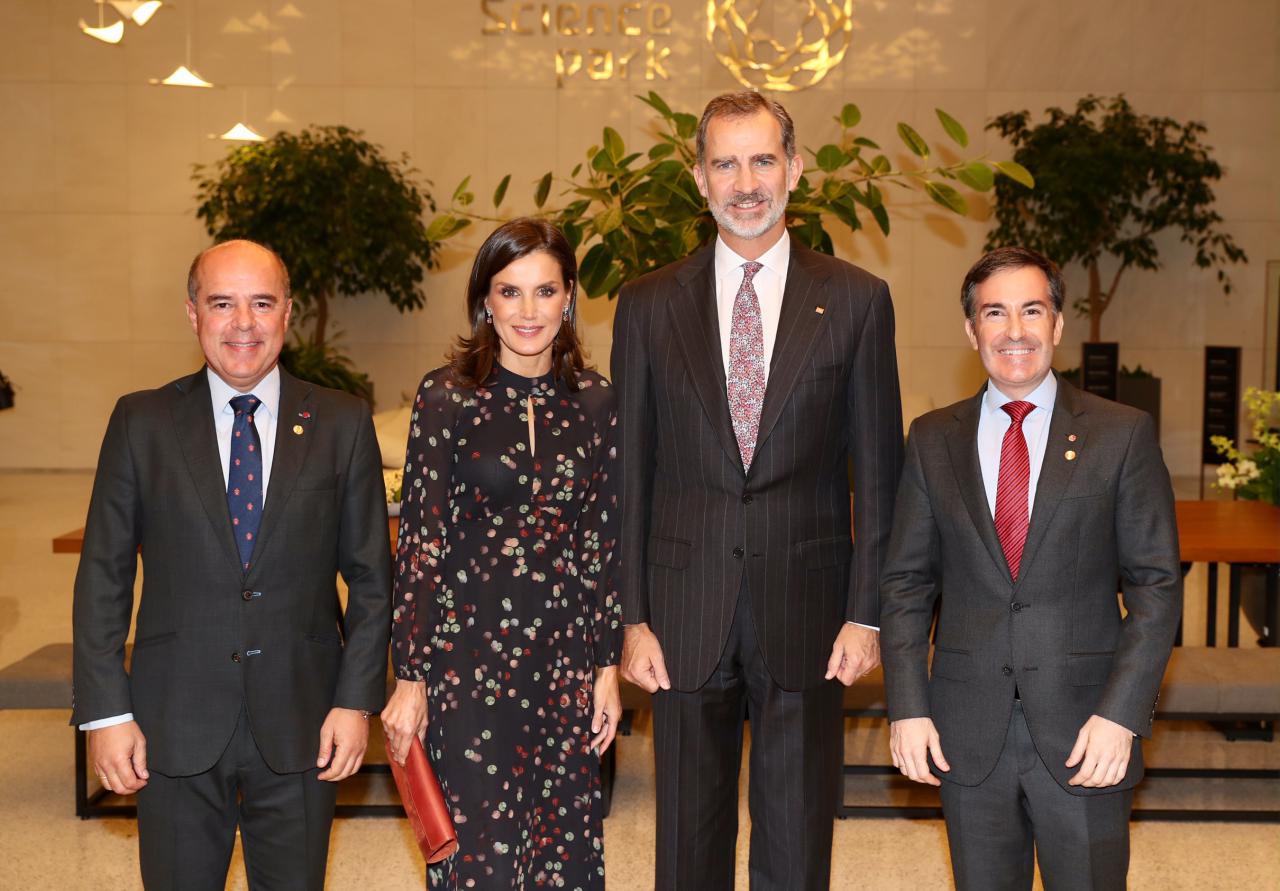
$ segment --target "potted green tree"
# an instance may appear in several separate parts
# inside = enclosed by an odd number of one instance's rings
[[[406,157],[390,161],[358,131],[339,126],[314,126],[297,133],[280,132],[264,142],[236,147],[214,165],[195,167],[199,203],[197,214],[213,239],[248,238],[271,246],[282,256],[290,270],[296,315],[300,322],[281,356],[286,369],[303,379],[355,393],[372,402],[372,383],[336,347],[329,323],[333,299],[380,292],[402,312],[421,308],[426,300],[420,288],[425,270],[437,265],[438,243],[427,235],[423,214],[436,208],[430,193],[413,182],[416,173]]]
[[[1090,319],[1089,340],[1100,341],[1102,316],[1120,293],[1120,282],[1129,269],[1154,270],[1161,266],[1156,236],[1169,229],[1194,248],[1194,265],[1215,271],[1225,294],[1232,288],[1224,266],[1248,260],[1244,252],[1219,226],[1223,219],[1214,209],[1213,183],[1222,177],[1222,169],[1200,138],[1207,132],[1204,124],[1138,114],[1123,96],[1105,98],[1089,95],[1079,100],[1073,112],[1055,107],[1046,110],[1047,120],[1033,126],[1029,111],[1010,112],[997,117],[987,125],[1013,143],[1015,160],[1036,172],[1036,187],[1033,191],[1010,179],[995,182],[995,227],[989,235],[987,248],[1016,243],[1040,251],[1064,266],[1078,262],[1087,273],[1087,292],[1073,303],[1077,311]],[[1149,399],[1159,400],[1159,380],[1149,376],[1127,384],[1122,374],[1117,393],[1120,400],[1150,410]]]

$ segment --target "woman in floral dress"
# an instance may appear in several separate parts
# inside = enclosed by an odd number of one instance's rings
[[[585,368],[575,326],[576,261],[561,232],[543,220],[517,219],[498,228],[480,248],[472,269],[466,302],[472,334],[460,340],[447,366],[426,374],[416,396],[407,451],[397,553],[392,655],[398,684],[381,718],[396,758],[403,759],[415,733],[422,735],[453,815],[460,843],[456,855],[427,869],[431,888],[604,888],[599,757],[612,741],[621,709],[616,668],[620,646],[620,603],[609,581],[618,524],[614,442],[615,400],[607,380]]]

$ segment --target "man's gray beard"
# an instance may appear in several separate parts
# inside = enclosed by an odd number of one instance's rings
[[[747,227],[740,224],[728,214],[728,206],[719,207],[711,206],[711,213],[718,226],[739,238],[747,240],[758,238],[775,226],[785,213],[786,203],[775,203],[771,197],[770,212],[755,226]]]

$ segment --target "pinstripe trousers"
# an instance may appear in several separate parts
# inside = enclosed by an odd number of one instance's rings
[[[751,891],[815,891],[829,887],[833,821],[840,788],[842,690],[835,680],[801,691],[785,691],[773,681],[759,646],[744,579],[729,636],[714,673],[702,687],[694,691],[660,691],[653,697],[657,798],[656,890],[661,891],[732,891],[734,885],[739,779],[745,719],[751,722],[748,800],[751,823],[749,867]]]

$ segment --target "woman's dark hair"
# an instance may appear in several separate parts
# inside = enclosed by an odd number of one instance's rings
[[[471,330],[469,336],[460,336],[448,357],[455,381],[463,387],[481,386],[493,372],[499,351],[500,341],[492,325],[486,321],[485,301],[495,276],[513,262],[537,251],[546,252],[558,263],[568,295],[568,318],[562,322],[552,345],[552,374],[572,391],[578,390],[578,376],[585,366],[584,355],[577,329],[577,264],[574,252],[559,229],[543,219],[522,216],[498,227],[485,241],[474,259],[467,288],[466,307]]]

